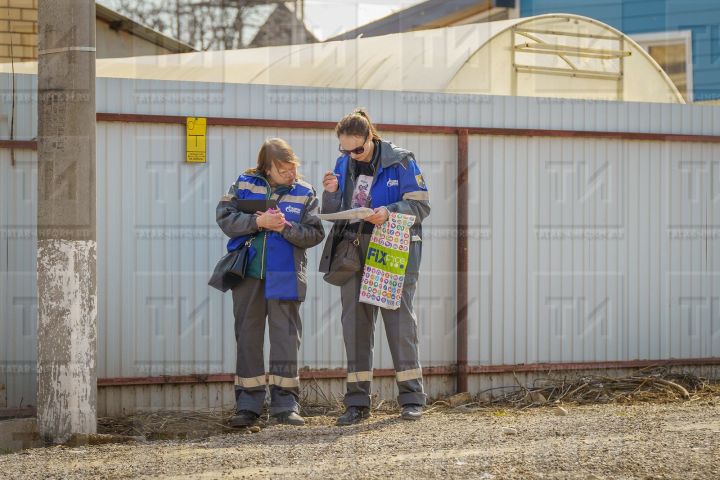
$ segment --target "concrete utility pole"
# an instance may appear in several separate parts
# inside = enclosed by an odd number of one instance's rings
[[[65,442],[73,433],[95,433],[97,394],[96,380],[97,318],[96,256],[96,193],[95,24],[95,0],[40,0],[38,12],[39,35],[38,68],[38,283],[39,309],[38,340],[38,422],[40,434],[45,440],[55,443]]]

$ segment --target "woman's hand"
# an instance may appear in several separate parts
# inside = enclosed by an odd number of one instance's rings
[[[389,217],[389,211],[384,207],[379,207],[374,209],[374,213],[364,219],[366,221],[376,225],[381,225],[387,221]]]
[[[324,176],[323,180],[323,184],[324,190],[330,193],[333,193],[337,191],[339,187],[338,179],[336,175],[331,171],[327,171]]]
[[[265,212],[256,212],[257,216],[257,224],[259,228],[278,232],[282,232],[286,225],[284,214],[278,210],[269,210]]]

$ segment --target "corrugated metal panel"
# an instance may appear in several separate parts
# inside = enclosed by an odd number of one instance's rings
[[[231,297],[211,289],[205,284],[215,261],[222,255],[225,239],[214,223],[214,210],[217,199],[242,171],[254,164],[258,146],[270,135],[287,139],[303,162],[302,173],[313,185],[320,185],[323,173],[334,166],[335,136],[329,131],[218,127],[209,131],[207,165],[190,165],[183,163],[183,127],[101,123],[98,127],[98,207],[98,248],[99,340],[98,377],[121,377],[234,372],[235,350]],[[454,317],[446,313],[454,310],[454,247],[453,224],[455,205],[454,190],[456,142],[452,135],[393,135],[391,141],[417,152],[418,160],[426,173],[433,198],[433,212],[426,226],[423,269],[416,298],[416,309],[420,326],[422,364],[445,365],[454,363]],[[308,297],[302,308],[304,327],[300,366],[315,368],[335,368],[344,367],[344,350],[340,320],[339,289],[326,284],[317,270],[321,246],[308,251],[310,269]],[[393,368],[382,324],[378,324],[376,335],[376,368]],[[134,394],[105,397],[108,411],[134,407]],[[153,402],[162,397],[151,396]]]
[[[7,266],[8,260],[7,252],[8,248],[7,244],[8,240],[7,218],[9,202],[5,193],[0,204],[0,360],[1,364],[0,377],[0,408],[8,406],[7,397],[8,374],[14,357],[9,354],[10,329],[14,325],[14,321],[10,319],[11,312],[9,311],[10,299],[8,290],[9,282],[9,275]],[[0,150],[0,182],[1,191],[5,192],[9,175],[10,155],[9,151]]]
[[[17,407],[35,404],[35,386],[37,350],[36,345],[37,302],[36,275],[36,207],[37,177],[36,156],[33,151],[15,151],[15,167],[11,166],[10,150],[2,149],[0,153],[0,188],[2,197],[0,209],[0,287],[0,362],[0,384],[5,385],[5,390],[0,389],[0,406]]]
[[[470,363],[490,364],[682,357],[720,356],[719,244],[720,158],[717,145],[608,140],[470,136]],[[240,171],[252,164],[261,141],[271,135],[288,139],[304,162],[303,173],[315,186],[335,159],[336,141],[332,131],[221,127],[209,128],[208,165],[183,164],[184,128],[174,125],[102,123],[98,125],[98,202],[99,378],[230,372],[234,370],[234,344],[230,297],[208,289],[206,280],[225,243],[213,220],[216,200]],[[720,108],[354,91],[334,91],[278,87],[100,79],[98,83],[98,111],[109,112],[334,121],[359,104],[367,106],[377,123],[705,134],[720,134]],[[453,135],[387,134],[389,140],[415,151],[430,187],[433,211],[425,226],[423,269],[416,302],[420,326],[422,363],[427,367],[455,363],[455,224],[456,140]],[[6,379],[11,362],[25,362],[34,370],[35,319],[36,313],[34,231],[12,246],[8,233],[35,225],[35,152],[17,152],[18,165],[11,170],[8,150],[0,150],[1,185],[0,220],[2,257],[2,353]],[[313,272],[303,313],[304,331],[301,365],[318,369],[344,366],[337,291]],[[124,387],[121,394],[106,394],[104,403],[107,413],[147,405],[170,408],[182,405],[209,406],[228,393],[218,388]],[[8,406],[34,402],[32,375],[9,385]],[[20,106],[17,138],[31,138],[36,130],[33,99]],[[376,368],[392,367],[381,327],[377,327]],[[309,252],[309,266],[318,265],[319,247]],[[19,79],[31,90],[35,78],[21,75]],[[7,103],[1,104],[0,115],[9,114]],[[448,380],[438,379],[438,393]],[[33,321],[22,323],[26,311]]]
[[[712,357],[720,355],[720,325],[717,283],[719,175],[720,146],[707,144],[655,143],[640,141],[498,137],[470,137],[471,185],[478,185],[471,197],[470,293],[470,363],[503,364]]]
[[[547,386],[549,382],[560,383],[569,378],[579,378],[601,374],[608,377],[626,377],[637,373],[637,369],[621,368],[607,368],[600,372],[596,369],[580,370],[575,370],[571,372],[544,372],[540,374],[523,372],[479,375],[474,375],[469,378],[469,390],[478,394],[480,400],[488,400],[518,390],[518,384],[529,386]],[[716,366],[695,366],[690,368],[684,367],[669,367],[669,371],[680,373],[690,372],[695,375],[705,378],[720,378],[720,369]]]
[[[431,93],[320,89],[284,86],[109,79],[97,79],[97,112],[158,114],[197,116],[210,115],[227,117],[310,120],[334,122],[359,105],[366,106],[376,122],[440,126],[518,128],[631,132],[717,135],[720,131],[720,109],[698,105],[681,105],[631,102],[577,101],[565,99],[443,94]]]
[[[133,413],[138,407],[146,409],[207,410],[218,410],[232,406],[234,399],[234,386],[229,383],[207,383],[209,384],[185,385],[169,385],[105,387],[98,390],[98,411],[100,416],[119,416]]]
[[[98,78],[97,83],[97,112],[159,114],[191,116],[211,116],[328,121],[334,122],[358,105],[367,106],[376,122],[443,126],[554,129],[714,135],[720,134],[720,109],[701,105],[681,105],[631,102],[577,101],[563,99],[441,94],[431,93],[320,89],[284,86],[133,80]],[[21,139],[34,138],[37,129],[36,75],[16,75],[16,116],[15,137]],[[10,76],[0,73],[0,85],[4,101],[0,103],[0,115],[10,119]],[[9,139],[9,123],[0,121],[0,137]]]
[[[118,416],[132,414],[139,408],[145,410],[155,409],[208,410],[220,411],[222,409],[228,410],[234,407],[235,400],[234,387],[229,383],[209,383],[193,385],[167,385],[104,387],[98,390],[98,411],[100,416]],[[303,404],[335,405],[342,400],[345,390],[345,383],[343,379],[320,379],[309,381],[302,381],[300,387],[300,399]],[[428,377],[424,381],[425,391],[432,399],[454,393],[454,376],[445,375]],[[382,377],[374,380],[374,391],[378,399],[393,400],[398,396],[397,387],[394,377]]]
[[[303,162],[302,173],[311,184],[320,185],[323,173],[334,166],[336,140],[330,131],[222,127],[210,129],[207,165],[186,165],[183,160],[183,127],[100,123],[98,130],[98,201],[98,249],[99,309],[101,354],[98,377],[165,375],[234,372],[234,337],[230,296],[212,290],[205,284],[215,261],[222,255],[225,240],[214,221],[215,202],[241,172],[255,163],[256,150],[266,137],[279,136],[288,140]],[[455,206],[453,194],[455,138],[447,135],[397,135],[391,139],[416,153],[433,191],[433,213],[428,222],[422,277],[416,299],[417,311],[421,327],[423,363],[429,365],[452,364],[453,318],[445,313],[454,309],[453,280],[454,240],[450,234]],[[344,365],[338,289],[326,284],[316,271],[321,247],[309,250],[309,296],[303,306],[304,336],[301,365],[317,368],[338,368]],[[377,331],[377,368],[393,367],[381,327]]]
[[[36,135],[37,127],[37,77],[33,75],[15,75],[14,83],[11,75],[0,74],[0,97],[2,101],[0,105],[0,138],[5,139],[11,138],[10,131],[14,96],[15,110],[15,116],[13,130],[15,139],[31,139]]]

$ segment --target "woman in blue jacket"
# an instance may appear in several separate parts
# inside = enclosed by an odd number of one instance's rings
[[[324,248],[320,266],[321,273],[333,271],[332,259],[335,248],[341,240],[351,238],[360,240],[361,258],[365,258],[373,227],[387,222],[390,212],[414,215],[416,220],[411,229],[411,242],[400,308],[396,310],[381,309],[395,370],[403,419],[415,420],[420,418],[426,397],[423,390],[422,373],[418,357],[417,321],[413,308],[413,299],[417,284],[421,256],[422,222],[430,213],[428,191],[413,153],[381,139],[364,109],[358,109],[340,120],[336,127],[341,155],[336,161],[334,171],[326,172],[323,182],[322,213],[332,213],[357,207],[371,207],[375,212],[361,222],[338,221],[334,224]],[[340,425],[354,424],[369,416],[373,355],[374,326],[379,307],[358,301],[362,277],[362,269],[341,287],[342,324],[348,364],[347,386],[344,401],[347,411],[336,421]]]
[[[217,207],[216,220],[223,232],[232,239],[228,242],[228,251],[239,248],[250,240],[253,253],[245,277],[232,291],[237,349],[237,358],[235,384],[236,402],[236,413],[229,422],[234,427],[247,427],[256,423],[262,411],[266,393],[266,378],[263,353],[264,333],[266,318],[269,326],[270,350],[269,374],[267,378],[271,396],[270,413],[280,423],[303,425],[305,420],[299,415],[299,382],[297,359],[301,335],[300,303],[305,300],[307,260],[305,250],[320,243],[324,237],[324,228],[317,214],[319,210],[314,188],[299,178],[297,170],[299,162],[290,146],[283,139],[273,138],[265,141],[258,154],[257,165],[240,176]],[[251,214],[238,211],[229,200],[234,196],[241,199],[277,199],[278,209]]]

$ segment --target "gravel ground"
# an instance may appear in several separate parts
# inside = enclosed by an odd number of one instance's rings
[[[483,409],[479,410],[449,409],[431,411],[418,422],[400,421],[395,414],[379,413],[361,425],[343,428],[334,426],[334,416],[310,417],[306,427],[270,426],[257,433],[232,433],[199,440],[150,442],[143,444],[105,445],[75,448],[57,447],[28,450],[21,453],[0,455],[0,475],[4,478],[117,478],[140,477],[183,478],[416,478],[437,477],[482,479],[505,478],[529,479],[676,478],[720,479],[720,394],[684,402],[564,406],[566,412],[550,407],[521,410]]]

